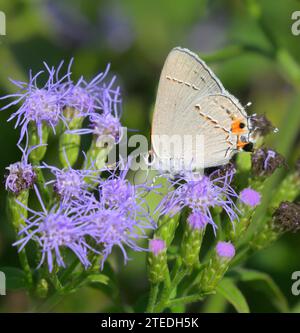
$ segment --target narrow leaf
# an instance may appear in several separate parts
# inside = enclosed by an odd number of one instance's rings
[[[237,287],[232,279],[228,278],[224,278],[220,283],[217,288],[217,292],[224,296],[227,300],[228,302],[232,304],[237,311],[237,312],[242,313],[250,313],[249,308],[247,303],[246,300],[241,292]]]

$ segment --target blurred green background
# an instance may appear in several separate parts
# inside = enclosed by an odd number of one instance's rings
[[[118,81],[122,88],[124,101],[122,121],[125,126],[136,129],[149,136],[152,109],[161,68],[168,53],[174,46],[186,47],[200,54],[219,76],[225,87],[245,104],[250,100],[253,104],[247,112],[266,115],[280,131],[268,138],[268,144],[283,154],[291,167],[300,153],[300,36],[294,36],[291,31],[293,11],[300,10],[300,1],[284,0],[271,1],[215,0],[150,0],[105,1],[95,0],[59,0],[55,1],[37,0],[1,0],[0,9],[6,14],[7,34],[0,37],[0,95],[15,92],[13,85],[6,78],[26,79],[30,67],[35,72],[42,68],[42,60],[51,65],[57,65],[62,58],[68,61],[71,57],[75,57],[73,72],[75,77],[82,75],[89,79],[104,68],[109,61],[113,72],[118,75]],[[291,273],[300,269],[300,234],[292,234],[284,237],[268,249],[258,253],[249,260],[247,266],[269,273],[281,288],[291,304],[292,311],[300,312],[300,298],[291,294]],[[118,268],[119,272],[120,300],[129,304],[147,290],[145,254],[131,254],[132,259],[125,267],[121,262]],[[89,288],[84,288],[77,293],[69,296],[54,310],[64,312],[94,312],[114,310],[114,305],[104,292]],[[2,180],[5,167],[21,158],[16,146],[18,131],[13,129],[13,123],[5,122],[13,109],[0,113],[0,143],[1,147],[0,170]],[[11,246],[13,234],[5,213],[5,190],[2,181],[0,197],[0,266],[19,266],[16,249]],[[247,298],[252,312],[276,312],[270,299],[262,294],[258,284],[239,285]],[[24,291],[11,291],[4,297],[0,296],[0,312],[21,312],[30,310],[30,303]],[[190,309],[194,311],[233,311],[232,307],[219,299],[214,298]]]

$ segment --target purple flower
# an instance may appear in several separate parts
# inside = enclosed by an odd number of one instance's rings
[[[64,99],[68,91],[62,92],[59,89],[63,81],[69,74],[65,75],[59,80],[58,75],[63,62],[59,65],[57,71],[54,67],[50,68],[45,62],[44,64],[48,78],[46,83],[41,87],[39,87],[37,81],[45,71],[41,71],[33,76],[31,70],[29,74],[29,82],[25,82],[10,80],[20,89],[17,93],[1,97],[0,99],[14,98],[15,99],[0,110],[4,110],[20,103],[23,103],[16,112],[12,114],[8,121],[16,118],[16,122],[15,127],[21,127],[21,132],[18,144],[23,140],[24,136],[28,137],[28,125],[32,122],[36,125],[40,142],[42,142],[42,125],[44,123],[51,127],[55,134],[55,127],[61,119],[66,125],[66,120],[62,112],[64,105]]]
[[[95,240],[102,248],[101,252],[103,256],[102,261],[102,265],[112,250],[115,245],[121,248],[126,263],[128,258],[125,249],[125,245],[136,251],[141,251],[146,249],[140,247],[136,242],[141,238],[147,238],[146,230],[155,228],[155,224],[150,215],[146,207],[146,203],[143,197],[148,193],[149,189],[145,184],[133,185],[126,178],[128,170],[128,166],[118,174],[116,169],[107,179],[100,181],[99,188],[99,198],[93,195],[87,196],[84,203],[74,203],[76,211],[81,215],[80,219],[85,226],[86,233]]]
[[[195,212],[190,214],[187,220],[188,223],[192,229],[203,230],[206,226],[208,222],[208,220],[207,216],[200,212]]]
[[[84,215],[80,217],[81,223],[85,225],[85,233],[94,239],[98,245],[102,247],[100,251],[102,255],[101,263],[102,267],[106,259],[111,252],[114,246],[118,246],[121,250],[123,254],[125,263],[127,262],[128,258],[124,245],[136,251],[142,251],[146,250],[137,244],[138,239],[147,238],[146,231],[148,229],[153,229],[153,226],[147,223],[137,219],[133,219],[125,214],[122,210],[114,209],[102,209],[100,203],[98,209],[92,208]]]
[[[4,110],[20,103],[23,103],[18,110],[12,114],[8,121],[16,118],[16,123],[15,127],[21,127],[21,134],[19,140],[19,144],[26,135],[26,146],[28,142],[28,127],[31,122],[36,125],[40,142],[42,142],[42,125],[45,124],[51,127],[55,135],[57,125],[61,120],[67,128],[69,120],[64,111],[66,107],[76,110],[75,116],[79,117],[81,116],[94,115],[91,119],[92,129],[72,131],[74,133],[83,134],[91,132],[97,135],[104,135],[109,134],[116,138],[121,126],[119,120],[121,113],[120,107],[121,103],[120,92],[120,87],[113,88],[116,77],[112,77],[108,83],[104,82],[109,70],[109,65],[105,71],[98,74],[88,83],[82,76],[75,84],[71,79],[71,71],[72,59],[67,69],[67,73],[60,78],[59,77],[63,62],[56,68],[49,68],[45,62],[44,64],[48,78],[46,84],[40,87],[37,81],[44,72],[43,70],[33,76],[30,70],[29,82],[22,82],[11,80],[20,90],[15,94],[4,96],[0,99],[14,98],[15,99],[0,110]]]
[[[219,257],[226,258],[230,259],[234,257],[235,253],[235,247],[229,242],[225,242],[222,241],[218,242],[216,247],[216,251]]]
[[[86,134],[93,134],[96,138],[99,143],[107,141],[111,138],[113,139],[115,143],[118,143],[121,137],[121,132],[120,111],[118,110],[118,106],[120,103],[117,92],[114,96],[115,100],[112,100],[108,93],[103,92],[103,100],[100,99],[102,112],[98,113],[93,113],[89,115],[89,119],[90,123],[89,128],[78,129],[72,130],[68,130],[67,133],[83,135]]]
[[[157,210],[159,210],[161,214],[170,214],[175,208],[180,208],[180,210],[186,207],[191,208],[192,212],[202,215],[202,221],[206,220],[210,224],[216,229],[216,226],[210,212],[210,208],[217,207],[223,208],[229,217],[231,221],[235,220],[238,216],[235,212],[236,207],[232,199],[237,197],[237,195],[230,185],[234,172],[235,171],[229,171],[220,176],[217,172],[215,172],[209,176],[201,176],[193,174],[189,175],[184,175],[177,179],[173,180],[169,179],[171,186],[177,188],[169,192],[160,204]]]
[[[260,193],[250,188],[246,188],[242,190],[240,194],[240,200],[245,204],[251,207],[255,207],[260,204],[261,200],[261,196]]]
[[[149,248],[150,252],[151,252],[156,256],[157,256],[163,251],[166,249],[166,245],[164,240],[158,239],[153,239],[149,241]]]
[[[279,232],[286,232],[290,231],[292,232],[296,232],[300,230],[300,202],[297,203],[285,201],[281,202],[279,206],[276,210],[273,215],[273,229]]]
[[[286,165],[284,157],[278,153],[272,150],[265,148],[260,148],[253,153],[251,158],[252,162],[252,170],[255,176],[270,176],[274,173],[276,169],[284,165]]]
[[[144,198],[149,192],[155,190],[154,186],[149,186],[145,183],[137,184],[133,184],[127,179],[130,162],[125,165],[119,165],[111,174],[107,179],[100,181],[99,186],[99,190],[100,200],[104,207],[110,209],[117,209],[123,211],[134,219],[141,218],[148,220],[150,224],[154,224],[153,220],[150,217],[146,202]]]
[[[87,257],[87,250],[90,248],[84,238],[84,226],[80,224],[76,215],[72,214],[69,209],[64,210],[61,206],[57,207],[53,207],[50,211],[47,211],[38,191],[36,187],[35,188],[36,193],[42,208],[41,212],[35,211],[25,206],[20,202],[17,201],[20,205],[32,214],[31,218],[25,219],[26,225],[20,232],[19,235],[23,237],[13,244],[15,246],[20,245],[18,251],[22,250],[31,239],[37,242],[41,248],[42,256],[38,268],[46,261],[50,272],[52,272],[54,263],[55,261],[59,267],[65,267],[65,263],[63,258],[62,251],[67,248],[74,252],[75,254],[84,266],[86,269],[90,264],[90,263]]]
[[[5,189],[17,195],[24,190],[28,189],[33,186],[36,179],[36,173],[32,165],[28,161],[28,157],[31,151],[37,147],[34,147],[26,152],[22,148],[22,157],[21,161],[12,164],[6,168],[10,173],[6,176],[5,185]]]
[[[61,85],[60,89],[62,93],[67,92],[64,99],[65,106],[73,108],[79,113],[78,116],[84,116],[95,113],[97,111],[101,111],[107,113],[111,113],[112,101],[114,99],[120,102],[120,87],[112,88],[116,78],[114,76],[107,85],[104,81],[107,77],[109,71],[110,65],[107,65],[105,71],[98,74],[88,83],[82,76],[75,84],[70,78],[72,61],[68,68],[67,76],[69,81]]]
[[[55,179],[48,181],[45,185],[53,184],[53,188],[56,193],[60,196],[62,204],[69,204],[71,201],[71,199],[77,199],[81,201],[85,199],[86,196],[89,189],[95,189],[99,181],[99,177],[95,173],[94,169],[82,169],[77,170],[72,168],[67,159],[66,153],[65,157],[68,167],[61,169],[54,166],[50,166],[43,162],[43,168],[49,169],[51,173],[55,176]]]

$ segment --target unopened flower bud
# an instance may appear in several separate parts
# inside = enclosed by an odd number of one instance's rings
[[[34,183],[36,179],[36,174],[31,164],[24,161],[20,162],[17,162],[13,164],[6,168],[9,172],[10,173],[6,176],[5,187],[6,189],[16,195],[17,195],[21,192],[30,188]]]
[[[217,255],[221,258],[228,259],[232,259],[235,255],[235,249],[233,245],[229,242],[225,242],[219,241],[216,247],[216,251]]]
[[[252,170],[255,176],[261,177],[262,176],[270,176],[274,173],[276,169],[284,165],[285,165],[285,160],[283,156],[272,150],[264,148],[262,148],[255,151],[252,155]]]
[[[198,263],[199,263],[199,255],[206,226],[208,222],[206,215],[199,212],[195,212],[190,214],[187,220],[187,224],[186,224],[182,242],[181,245],[181,252],[183,263],[188,267],[192,267]]]
[[[280,232],[296,232],[300,230],[300,203],[296,203],[290,202],[284,201],[286,202],[282,202],[273,215],[273,218],[275,226]]]
[[[259,205],[261,201],[261,197],[260,193],[250,188],[244,188],[240,193],[240,201],[246,205],[253,208]]]
[[[255,115],[251,117],[251,122],[252,132],[254,135],[255,136],[265,136],[271,133],[271,132],[275,132],[277,130],[272,124],[266,117],[265,115]]]
[[[148,259],[149,265],[148,264],[149,274],[149,279],[151,283],[156,284],[165,280],[167,274],[169,274],[167,263],[166,246],[166,245],[165,241],[161,239],[156,238],[149,241],[149,249],[150,251]]]
[[[235,255],[235,248],[232,243],[229,242],[219,241],[216,247],[216,251],[209,261],[206,267],[202,270],[199,281],[199,287],[202,292],[209,292],[215,290],[218,284],[221,280],[226,272],[229,266],[230,261]]]
[[[152,239],[151,241],[150,239],[149,246],[150,252],[151,252],[155,255],[153,256],[158,256],[160,253],[166,249],[166,246],[164,241],[160,239]]]

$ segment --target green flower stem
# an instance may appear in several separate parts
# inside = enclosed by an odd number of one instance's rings
[[[159,302],[155,308],[154,307],[154,312],[162,312],[168,305],[168,304],[174,293],[174,292],[179,284],[186,275],[190,273],[190,270],[187,268],[180,268],[176,267],[175,270],[176,272],[174,277],[170,284],[171,285],[165,285],[164,289],[163,289],[161,297]]]
[[[35,149],[30,153],[29,160],[35,165],[36,165],[42,160],[46,153],[47,149],[47,145],[49,134],[49,129],[47,125],[48,124],[43,123],[42,128],[42,143],[38,135],[38,131],[36,125],[32,123],[29,124],[29,129],[28,133],[29,137],[29,147],[33,147],[42,144],[44,144],[44,146],[39,147]]]
[[[34,168],[37,178],[36,182],[38,187],[39,191],[41,194],[47,207],[51,207],[53,202],[53,196],[51,195],[50,188],[44,185],[45,183],[44,175],[43,174],[42,170],[39,166],[39,164],[35,164],[35,168]]]
[[[94,138],[88,151],[87,152],[87,160],[84,167],[85,169],[89,169],[95,167],[99,170],[102,170],[105,165],[107,158],[108,155],[111,149],[111,147],[99,147],[98,148],[96,139]]]
[[[232,226],[232,224],[228,225],[228,229],[227,233],[228,237],[236,246],[236,247],[240,245],[243,241],[244,236],[246,233],[249,227],[254,211],[254,209],[240,202],[237,205],[238,210],[240,211],[240,215],[239,220],[236,220],[232,223],[234,223],[234,230]]]
[[[159,290],[159,284],[151,284],[150,289],[149,298],[147,307],[146,312],[148,313],[152,313],[154,312],[154,308],[157,298],[157,297]]]
[[[7,204],[9,216],[14,229],[16,236],[25,225],[24,219],[26,219],[28,214],[26,209],[19,205],[16,201],[17,200],[23,204],[24,206],[28,206],[29,190],[26,190],[21,192],[18,196],[15,196],[9,192],[8,197],[8,202]],[[33,284],[33,279],[31,269],[28,260],[25,248],[23,248],[22,251],[18,251],[18,255],[21,266],[24,272],[26,277],[26,282],[31,289]]]
[[[195,294],[186,296],[170,300],[167,305],[169,307],[180,304],[183,305],[183,304],[187,304],[200,301],[201,300],[205,297],[203,296],[205,295],[197,293]],[[207,295],[206,293],[205,296]]]
[[[52,284],[53,284],[54,287],[57,292],[62,293],[63,291],[63,287],[58,277],[56,272],[52,272],[50,275],[50,279]]]
[[[291,202],[295,200],[300,193],[300,175],[295,172],[290,174],[284,178],[284,179],[280,184],[274,195],[271,200],[269,210],[271,215],[275,209],[279,207],[280,203],[283,201],[289,201]]]
[[[237,254],[232,260],[230,264],[230,267],[236,266],[245,261],[253,254],[254,250],[248,245],[246,245],[239,249],[239,250]]]
[[[254,250],[260,250],[264,248],[265,248],[276,240],[281,235],[278,231],[274,229],[273,224],[272,218],[267,217],[267,221],[265,218],[264,220],[265,222],[262,229],[256,232],[253,236],[249,243],[250,247]]]
[[[73,134],[61,133],[59,140],[59,154],[60,160],[63,166],[64,167],[68,167],[68,162],[72,166],[74,165],[78,158],[79,153],[80,149],[81,136],[77,134]],[[74,130],[80,128],[83,122],[84,117],[78,117],[78,112],[72,108],[66,108],[64,111],[66,118],[70,120],[68,125],[70,130]]]
[[[67,281],[69,277],[76,268],[78,267],[79,263],[78,259],[74,259],[74,261],[69,265],[67,269],[64,270],[60,277],[60,280],[62,283],[63,284]]]
[[[155,232],[155,238],[159,238],[165,241],[167,249],[170,246],[174,238],[176,230],[178,226],[179,222],[179,214],[177,214],[172,217],[166,215],[161,218],[158,223],[158,228]]]

